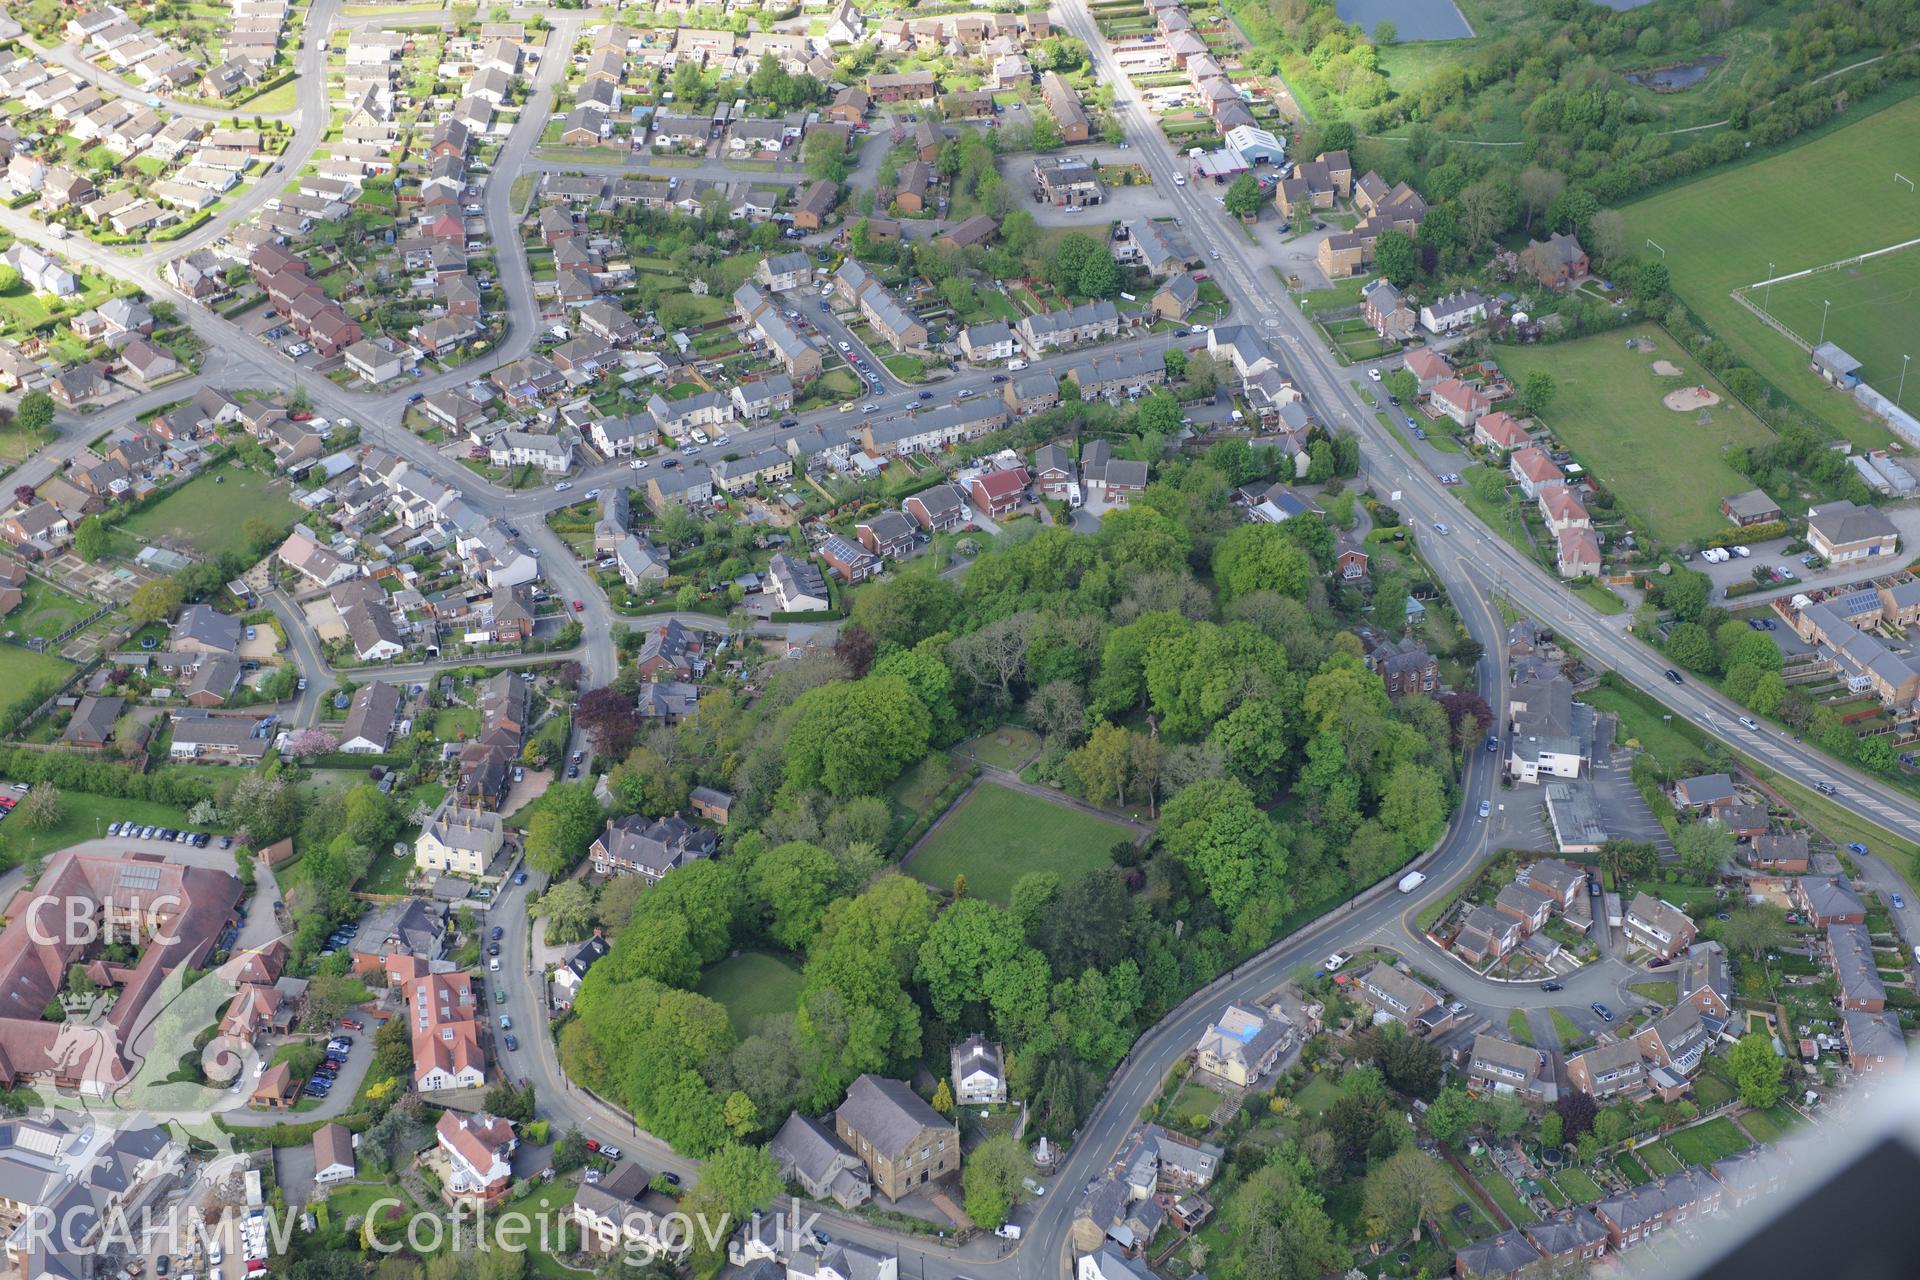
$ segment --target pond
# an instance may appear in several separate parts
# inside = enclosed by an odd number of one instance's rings
[[[1392,22],[1398,42],[1439,41],[1471,38],[1476,32],[1452,0],[1336,0],[1336,12],[1343,21],[1359,25],[1372,36],[1381,21]]]
[[[1725,56],[1711,55],[1688,62],[1628,73],[1626,77],[1630,83],[1662,93],[1680,92],[1699,84],[1718,66],[1726,61]]]

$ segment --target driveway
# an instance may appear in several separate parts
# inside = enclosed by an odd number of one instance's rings
[[[276,1181],[283,1190],[289,1209],[300,1209],[313,1198],[316,1158],[311,1142],[279,1146],[272,1149]]]

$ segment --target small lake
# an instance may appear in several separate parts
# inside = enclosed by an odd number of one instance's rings
[[[1630,83],[1662,93],[1680,92],[1699,84],[1717,67],[1726,61],[1724,56],[1712,55],[1681,64],[1627,73],[1626,77]]]
[[[1371,36],[1380,21],[1393,22],[1399,42],[1441,41],[1471,38],[1476,32],[1452,0],[1336,0],[1336,12],[1343,21],[1361,26]]]

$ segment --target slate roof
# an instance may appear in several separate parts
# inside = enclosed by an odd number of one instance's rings
[[[916,1094],[906,1082],[866,1073],[858,1077],[850,1087],[837,1116],[878,1151],[894,1158],[915,1138],[923,1127],[950,1128],[951,1124]]]

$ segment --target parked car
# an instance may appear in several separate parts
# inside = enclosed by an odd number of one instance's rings
[[[1610,1023],[1614,1021],[1614,1013],[1603,1003],[1596,1001],[1590,1006],[1593,1012],[1605,1022]]]

